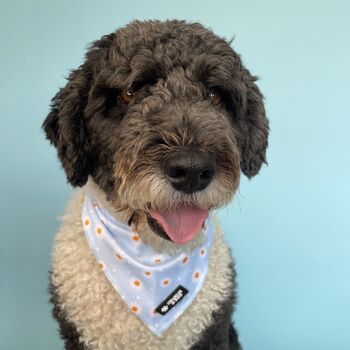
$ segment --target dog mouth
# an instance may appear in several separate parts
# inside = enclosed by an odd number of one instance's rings
[[[184,244],[192,240],[200,230],[202,227],[209,214],[208,210],[188,205],[184,205],[172,210],[157,210],[153,208],[149,208],[148,214],[147,216],[150,227],[161,237],[169,239],[175,243],[180,244]]]

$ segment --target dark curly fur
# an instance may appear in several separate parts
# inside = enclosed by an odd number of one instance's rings
[[[50,297],[50,301],[53,305],[52,314],[54,318],[58,321],[60,329],[60,335],[64,342],[65,350],[85,350],[87,349],[85,345],[79,341],[79,335],[77,330],[75,326],[72,322],[68,321],[67,317],[61,307],[58,298],[55,288],[51,282],[49,288]]]
[[[257,174],[265,160],[269,129],[261,93],[255,83],[256,79],[243,65],[239,55],[231,48],[227,42],[199,24],[189,24],[182,21],[135,21],[127,26],[101,38],[90,46],[83,64],[69,75],[67,85],[59,91],[52,101],[51,110],[43,125],[47,137],[55,146],[69,182],[74,186],[83,186],[90,176],[119,210],[130,210],[130,217],[137,217],[148,208],[149,204],[161,209],[186,203],[211,209],[223,206],[230,201],[237,188],[241,171],[249,178]],[[215,163],[215,186],[189,195],[172,189],[167,185],[163,169],[164,160],[175,152],[180,152],[185,149],[209,154]],[[203,334],[199,342],[191,349],[240,349],[238,339],[230,320],[234,301],[234,291],[232,296],[225,301],[219,311],[214,313],[214,322]],[[51,288],[54,315],[60,322],[62,335],[66,342],[66,349],[84,349],[74,325],[68,322],[61,310],[54,289]],[[157,202],[151,190],[155,179],[165,184]],[[128,105],[120,102],[121,95],[131,89],[135,94]],[[210,98],[213,94],[221,99],[221,103],[214,103]]]
[[[179,21],[151,22],[136,22],[93,43],[86,55],[86,62],[70,74],[66,87],[60,90],[52,102],[52,109],[43,126],[48,138],[56,147],[69,181],[74,187],[86,184],[89,173],[106,192],[112,192],[115,180],[112,175],[115,159],[110,156],[120,144],[120,126],[125,115],[134,112],[115,103],[117,93],[133,86],[142,92],[135,103],[148,103],[148,109],[153,113],[164,113],[168,119],[170,113],[166,109],[168,104],[180,103],[182,112],[189,109],[188,103],[204,103],[209,88],[219,89],[224,99],[224,105],[220,110],[230,122],[235,142],[239,148],[241,170],[249,177],[256,175],[265,159],[268,135],[268,126],[261,93],[255,83],[256,78],[249,73],[243,66],[240,58],[226,42],[198,24],[189,24]],[[149,143],[163,142],[159,134],[150,135]],[[156,95],[157,99],[145,101],[149,95]],[[104,141],[101,140],[100,134],[104,134]],[[136,131],[134,137],[140,136]]]

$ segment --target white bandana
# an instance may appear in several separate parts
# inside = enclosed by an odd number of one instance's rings
[[[213,226],[209,217],[204,224],[204,242],[187,255],[183,253],[173,256],[165,254],[158,254],[148,245],[142,242],[140,236],[127,225],[118,221],[94,199],[86,195],[82,213],[82,219],[85,234],[90,247],[107,278],[130,309],[134,313],[144,322],[153,333],[159,336],[179,317],[192,302],[200,290],[206,276],[208,268],[208,258],[213,238]]]

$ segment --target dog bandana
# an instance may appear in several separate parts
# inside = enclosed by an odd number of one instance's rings
[[[96,260],[110,282],[131,311],[141,319],[153,333],[159,336],[179,317],[192,302],[200,290],[206,276],[208,268],[208,258],[213,238],[213,225],[209,217],[205,222],[203,226],[204,239],[202,244],[187,254],[183,253],[176,255],[159,254],[150,246],[143,243],[140,236],[127,225],[117,220],[93,198],[86,195],[82,213],[82,219],[85,235]]]

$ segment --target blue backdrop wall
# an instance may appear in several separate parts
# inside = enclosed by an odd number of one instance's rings
[[[299,0],[287,1],[268,0],[234,1],[225,0],[131,1],[87,1],[1,0],[0,17],[0,119],[1,198],[0,285],[0,350],[63,349],[56,330],[57,326],[51,319],[46,291],[52,241],[58,225],[56,218],[62,211],[71,191],[56,158],[55,152],[44,139],[40,126],[48,110],[49,100],[64,83],[69,70],[80,65],[87,43],[135,19],[156,19],[177,18],[201,22],[229,40],[234,35],[233,47],[242,54],[245,63],[253,73],[261,77],[259,85],[265,95],[267,112],[271,123],[271,136],[268,154],[269,163],[253,181],[242,180],[237,198],[233,204],[219,212],[226,235],[236,257],[238,273],[238,304],[235,318],[244,349],[274,350],[350,349],[349,326],[350,296],[350,226],[349,222],[350,174],[350,103],[349,92],[350,70],[349,23],[350,3],[346,1]]]

